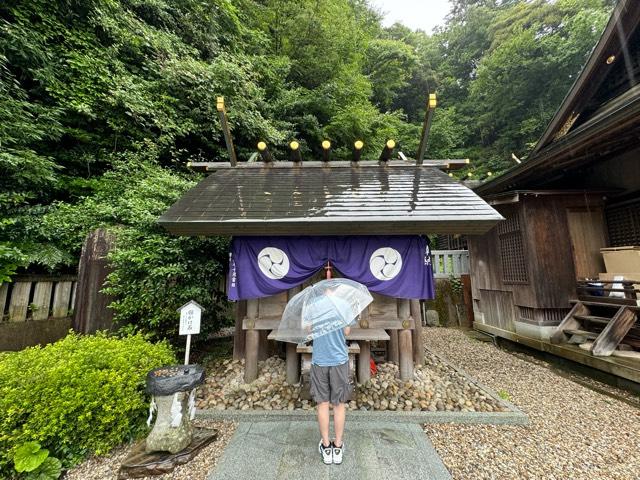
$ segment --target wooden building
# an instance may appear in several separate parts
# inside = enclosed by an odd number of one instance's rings
[[[640,382],[640,361],[600,356],[565,342],[577,329],[596,344],[623,324],[616,340],[640,348],[640,333],[633,324],[639,309],[635,291],[609,308],[602,304],[613,300],[607,296],[611,283],[604,286],[605,295],[597,298],[584,286],[585,279],[597,279],[605,269],[600,248],[640,245],[640,79],[640,4],[634,1],[620,0],[604,32],[582,71],[530,156],[521,164],[474,190],[507,219],[484,235],[468,238],[472,277],[475,325],[478,329],[523,343]]]
[[[323,161],[302,161],[299,155],[292,155],[295,161],[274,161],[265,144],[259,144],[263,162],[213,162],[191,166],[211,173],[180,199],[159,219],[159,223],[173,233],[183,235],[281,236],[344,235],[421,235],[429,233],[458,234],[483,234],[503,218],[469,189],[456,182],[442,171],[467,162],[451,160],[416,162],[390,160],[393,142],[387,142],[379,161],[360,161],[361,142],[356,142],[353,162],[330,161],[326,152]],[[419,301],[410,299],[374,295],[374,301],[365,311],[347,339],[353,343],[352,353],[357,356],[359,381],[366,381],[369,377],[370,345],[372,341],[388,342],[387,352],[390,360],[398,362],[402,379],[412,378],[414,362],[422,363],[421,324]],[[248,383],[257,377],[257,361],[266,357],[270,332],[277,328],[287,301],[307,284],[323,277],[320,271],[317,277],[280,294],[237,302],[234,358],[246,358],[245,378]],[[293,344],[286,344],[287,380],[294,383],[299,379],[300,354],[307,352]],[[325,152],[330,146],[325,142]]]

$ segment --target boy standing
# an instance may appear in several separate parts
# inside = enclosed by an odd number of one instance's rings
[[[348,351],[345,336],[350,333],[350,327],[346,327],[315,338],[313,342],[312,362],[310,374],[310,392],[317,405],[318,422],[321,438],[318,447],[320,453],[325,464],[342,464],[344,449],[343,436],[345,421],[346,403],[350,401],[352,394],[348,361]],[[329,404],[333,404],[335,440],[330,442],[329,435],[330,415]]]

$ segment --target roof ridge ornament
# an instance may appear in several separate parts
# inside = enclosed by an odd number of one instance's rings
[[[218,114],[229,156],[231,165],[234,167],[237,165],[237,159],[229,126],[228,125],[226,112],[224,100],[224,96],[217,97],[216,107]]]
[[[429,134],[437,104],[437,100],[436,93],[429,93],[423,124],[421,138],[416,159],[416,164],[421,166],[428,146]]]

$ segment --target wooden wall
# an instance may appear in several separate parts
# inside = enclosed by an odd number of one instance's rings
[[[569,304],[569,300],[576,296],[576,258],[579,274],[598,267],[590,264],[603,242],[604,219],[602,215],[603,199],[599,195],[569,194],[545,195],[519,194],[517,202],[493,206],[508,220],[514,216],[520,227],[521,249],[526,270],[526,281],[509,281],[505,279],[503,249],[501,245],[501,232],[510,230],[498,226],[482,236],[472,236],[468,238],[471,267],[473,302],[477,317],[483,316],[485,323],[513,331],[513,321],[521,321],[541,325],[558,323]],[[569,218],[572,218],[572,233],[569,227]]]
[[[46,276],[22,275],[14,278],[12,283],[0,283],[0,351],[7,350],[20,350],[26,347],[55,341],[65,336],[71,327],[71,317],[75,305],[76,289],[76,276]]]

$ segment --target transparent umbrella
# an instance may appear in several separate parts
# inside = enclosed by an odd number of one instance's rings
[[[373,300],[371,295],[365,286],[352,280],[340,278],[321,281],[306,288],[291,299],[288,303],[283,314],[276,336],[276,340],[294,343],[304,343],[323,335],[350,325],[353,321]]]

